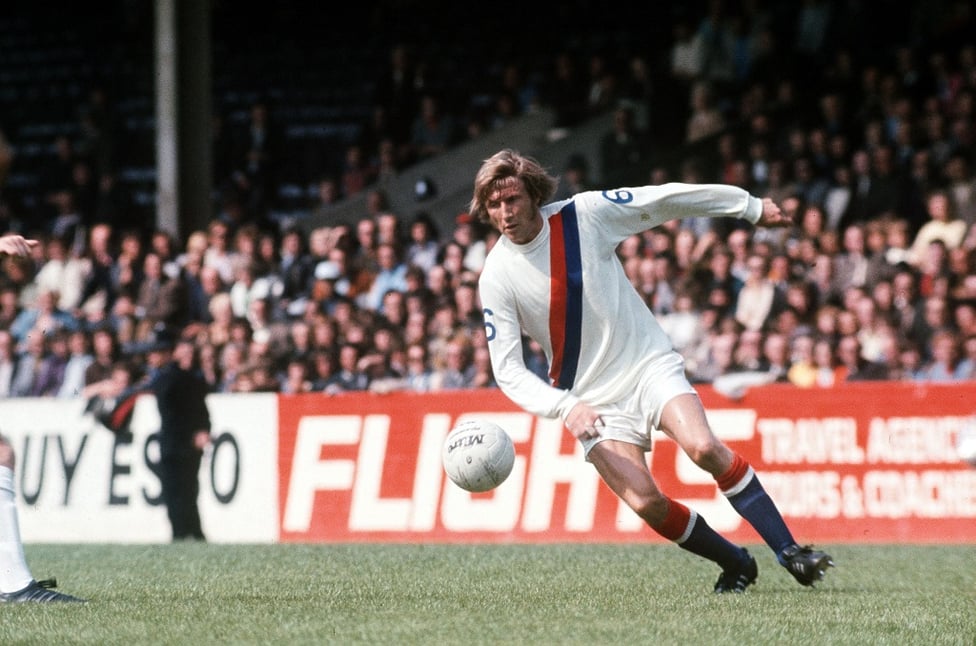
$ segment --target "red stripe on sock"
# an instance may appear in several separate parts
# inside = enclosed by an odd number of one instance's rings
[[[674,500],[669,500],[669,508],[667,516],[661,525],[654,529],[662,536],[672,541],[676,541],[684,535],[688,527],[691,517],[691,512],[686,506]]]
[[[740,455],[735,454],[732,464],[726,472],[715,479],[721,491],[727,491],[734,488],[748,472],[749,465]]]

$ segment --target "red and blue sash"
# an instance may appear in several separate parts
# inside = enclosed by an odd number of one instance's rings
[[[549,373],[553,387],[570,390],[575,381],[580,350],[582,314],[582,290],[583,286],[579,232],[575,204],[571,201],[559,212],[551,216],[549,220],[551,234],[550,245],[550,299],[549,328],[553,354]]]

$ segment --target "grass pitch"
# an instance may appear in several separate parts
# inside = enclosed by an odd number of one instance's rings
[[[0,644],[432,644],[607,644],[827,644],[976,645],[976,546],[828,546],[838,566],[814,589],[799,587],[764,546],[750,546],[760,565],[759,583],[743,595],[714,595],[711,590],[719,569],[671,545],[223,545],[177,544],[148,546],[30,545],[26,551],[32,570],[39,579],[56,574],[62,591],[91,599],[88,604],[8,605],[0,607]]]

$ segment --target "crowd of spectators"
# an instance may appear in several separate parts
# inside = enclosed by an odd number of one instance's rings
[[[626,74],[599,56],[588,58],[590,82],[579,80],[567,127],[583,112],[617,111],[597,160],[573,156],[562,178],[561,192],[605,183],[723,182],[772,198],[794,215],[794,228],[759,231],[732,220],[679,220],[623,241],[618,251],[627,273],[685,358],[688,375],[701,384],[731,373],[762,373],[800,387],[830,386],[853,380],[952,381],[976,379],[976,46],[958,38],[958,23],[934,33],[942,38],[866,52],[866,48],[826,47],[831,3],[812,1],[795,14],[797,39],[772,45],[773,24],[759,3],[744,2],[742,11],[722,13],[723,2],[708,3],[708,13],[676,25],[668,91],[686,101],[678,158],[661,154],[650,134],[656,106],[641,56],[627,56]],[[179,239],[166,231],[133,227],[88,177],[80,191],[69,151],[51,202],[57,209],[42,227],[20,224],[23,232],[43,240],[31,258],[4,258],[0,288],[0,396],[81,396],[122,368],[135,378],[141,370],[139,353],[127,352],[163,324],[196,341],[199,365],[213,392],[429,391],[494,387],[477,294],[477,276],[497,234],[460,212],[451,230],[441,232],[425,213],[392,213],[382,199],[382,177],[412,160],[448,150],[458,137],[477,137],[482,128],[526,111],[558,89],[534,86],[514,64],[503,76],[511,85],[489,109],[451,129],[433,94],[415,94],[409,107],[420,117],[411,128],[380,129],[403,96],[388,86],[376,126],[351,148],[341,174],[323,180],[318,208],[359,191],[371,191],[377,201],[355,222],[330,222],[311,229],[273,225],[263,210],[262,162],[282,154],[259,128],[251,128],[250,165],[230,165],[220,175],[225,198],[206,226]],[[541,348],[528,344],[526,363],[545,380],[548,369]],[[947,11],[968,33],[973,18]],[[264,105],[254,106],[254,124],[268,119]],[[399,65],[405,52],[394,48],[390,64]],[[603,177],[586,177],[587,168],[600,167]]]

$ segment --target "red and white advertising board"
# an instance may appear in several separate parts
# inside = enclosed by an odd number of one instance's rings
[[[536,418],[517,409],[497,389],[433,394],[257,395],[216,395],[209,398],[215,440],[201,467],[201,514],[208,541],[225,543],[402,541],[417,542],[602,542],[663,541],[607,490],[560,421]],[[857,384],[821,390],[774,386],[751,389],[741,401],[732,401],[706,388],[699,389],[713,428],[730,446],[750,461],[800,541],[820,543],[855,542],[976,543],[976,470],[957,460],[954,441],[961,428],[976,422],[976,383],[963,385]],[[82,400],[30,399],[0,401],[0,431],[10,437],[19,457],[16,481],[21,534],[26,542],[166,542],[170,536],[156,475],[158,416],[151,396],[145,396],[135,409],[132,438],[122,441],[85,414]],[[513,474],[496,491],[467,494],[445,478],[439,456],[448,431],[465,416],[491,419],[507,429],[517,449]],[[709,476],[692,464],[664,435],[656,434],[651,466],[661,489],[695,508],[715,528],[738,542],[759,542],[758,536],[732,509]]]
[[[279,448],[281,541],[376,541],[615,542],[659,539],[607,490],[558,421],[536,418],[519,411],[497,390],[424,395],[299,396],[280,399]],[[976,414],[976,386],[892,385],[850,385],[830,390],[800,390],[787,385],[752,389],[741,401],[731,401],[703,387],[702,397],[715,431],[754,466],[799,540],[814,542],[976,542],[976,470],[959,462],[953,447],[958,430]],[[493,419],[509,431],[516,446],[516,465],[508,480],[491,493],[468,494],[447,481],[439,464],[440,449],[448,430],[465,416]],[[713,480],[689,461],[669,440],[657,433],[651,459],[655,476],[662,490],[694,507],[718,530],[739,542],[760,540],[720,494]]]

